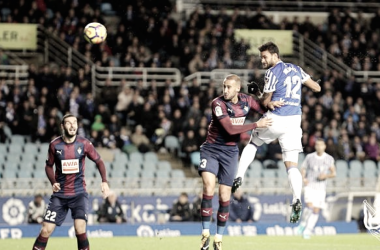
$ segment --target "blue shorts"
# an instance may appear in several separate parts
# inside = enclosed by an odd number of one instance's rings
[[[208,143],[204,143],[200,149],[200,157],[201,161],[198,167],[198,171],[200,175],[204,171],[212,173],[218,177],[218,183],[223,184],[228,186],[232,186],[237,170],[238,164],[239,150],[237,146],[229,146],[212,144]]]
[[[50,199],[49,204],[45,213],[44,221],[55,224],[59,226],[63,223],[65,219],[69,209],[71,210],[71,215],[73,219],[82,219],[87,221],[88,207],[88,193],[81,193],[71,197],[66,198],[59,197],[52,195]]]

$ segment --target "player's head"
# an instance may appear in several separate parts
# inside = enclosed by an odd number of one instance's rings
[[[77,130],[78,128],[77,119],[74,115],[70,114],[65,114],[67,115],[63,116],[61,123],[61,128],[63,132],[64,137],[69,138],[76,136]]]
[[[235,98],[237,98],[237,96],[241,88],[241,81],[240,77],[234,74],[229,74],[231,75],[227,75],[223,82],[223,91],[224,99],[229,101]]]
[[[320,154],[324,153],[326,148],[326,144],[324,140],[325,139],[319,138],[316,140],[315,147],[316,151],[319,155]]]
[[[270,68],[276,64],[280,59],[279,49],[277,45],[272,42],[268,42],[262,45],[258,48],[260,52],[262,66],[266,69]]]

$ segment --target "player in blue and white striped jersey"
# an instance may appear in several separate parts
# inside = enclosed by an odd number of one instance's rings
[[[326,179],[334,178],[336,174],[334,159],[331,155],[325,153],[326,145],[323,139],[318,138],[315,145],[316,152],[307,155],[302,164],[301,174],[302,174],[304,185],[304,199],[307,206],[304,210],[299,228],[299,233],[302,233],[305,239],[309,238],[318,220],[320,209],[324,207],[326,195]]]
[[[269,42],[259,47],[261,55],[261,61],[263,68],[267,69],[264,80],[265,82],[264,93],[261,99],[261,104],[269,110],[262,116],[272,118],[273,124],[271,127],[253,130],[250,142],[244,149],[240,160],[239,167],[233,187],[233,191],[237,189],[241,184],[245,173],[249,165],[254,159],[258,147],[264,143],[268,144],[274,140],[278,139],[282,149],[283,159],[288,175],[288,179],[293,192],[292,213],[290,217],[290,222],[295,223],[299,221],[302,211],[301,197],[302,187],[302,177],[298,167],[298,154],[303,151],[301,141],[302,134],[301,123],[301,88],[303,84],[315,92],[319,92],[321,88],[318,83],[312,80],[300,67],[290,63],[283,62],[280,58],[279,50],[276,44]],[[282,101],[283,105],[279,107],[273,107],[272,101]]]

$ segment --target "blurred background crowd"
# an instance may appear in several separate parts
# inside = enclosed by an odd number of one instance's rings
[[[380,70],[380,8],[369,21],[363,18],[363,13],[357,12],[354,18],[349,9],[332,9],[324,23],[316,26],[307,18],[302,22],[285,18],[278,24],[263,13],[263,9],[235,8],[232,15],[226,14],[226,8],[214,11],[208,6],[203,13],[196,9],[189,17],[177,11],[175,6],[168,0],[106,1],[110,4],[109,13],[120,18],[120,23],[115,26],[107,26],[109,33],[105,43],[95,46],[84,41],[82,34],[84,26],[90,22],[105,23],[100,5],[103,1],[40,0],[32,1],[19,0],[15,1],[0,1],[0,9],[10,9],[9,13],[2,11],[2,23],[38,23],[68,43],[98,65],[103,66],[147,67],[178,67],[184,76],[199,71],[209,71],[216,68],[227,68],[255,69],[260,68],[260,57],[246,53],[250,47],[244,40],[234,41],[234,28],[294,30],[309,38],[355,70],[374,71]],[[183,81],[180,86],[172,86],[169,79],[163,87],[158,87],[154,81],[148,83],[148,87],[144,87],[141,79],[130,87],[123,79],[116,88],[107,82],[100,93],[94,96],[91,87],[90,64],[76,72],[69,67],[50,65],[30,65],[28,85],[24,86],[17,83],[8,87],[4,79],[0,79],[0,141],[4,142],[7,138],[5,127],[9,127],[12,133],[30,136],[31,141],[47,142],[60,134],[59,123],[63,114],[70,112],[80,117],[79,133],[92,141],[95,146],[113,149],[118,148],[128,153],[135,151],[145,152],[162,150],[165,135],[174,135],[180,140],[185,162],[189,163],[189,153],[199,150],[199,146],[204,142],[211,117],[210,101],[222,92],[221,82],[210,81],[209,86],[202,88],[199,83]],[[313,151],[316,138],[322,137],[326,139],[328,152],[338,159],[380,160],[380,108],[380,84],[370,81],[358,83],[353,76],[348,79],[334,70],[320,73],[322,92],[316,95],[303,88],[303,136],[302,140],[305,153]],[[257,159],[281,160],[281,151],[278,142],[260,147]],[[0,52],[0,64],[9,64],[6,55]],[[241,135],[241,147],[249,140],[249,133]],[[250,120],[254,121],[260,117],[253,113]],[[305,68],[306,72],[312,73],[312,69]]]

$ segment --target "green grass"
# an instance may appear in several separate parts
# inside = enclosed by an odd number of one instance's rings
[[[305,240],[300,237],[288,236],[279,236],[231,237],[225,236],[223,239],[223,249],[226,250],[295,250],[299,249],[306,250],[346,250],[350,249],[357,250],[371,250],[380,249],[380,241],[368,234],[352,234],[348,235],[326,236],[317,236],[313,237],[309,240]],[[165,238],[160,238],[156,237],[150,238],[128,237],[100,238],[91,238],[90,241],[91,250],[111,250],[115,249],[120,250],[136,249],[141,250],[195,250],[199,248],[200,237],[190,236],[181,236],[183,237]],[[13,240],[11,239],[0,240],[1,249],[7,249],[18,250],[31,249],[34,239],[30,238]],[[76,239],[52,237],[49,241],[47,250],[57,250],[76,249]]]

